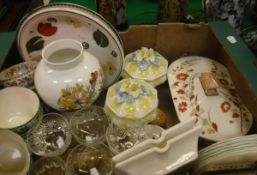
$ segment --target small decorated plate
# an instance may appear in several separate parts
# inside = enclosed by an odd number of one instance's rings
[[[145,47],[142,47],[142,48],[135,51],[125,56],[124,67],[122,74],[122,77],[127,78],[133,78],[145,80],[154,86],[157,86],[163,83],[167,80],[166,73],[167,73],[168,61],[161,55],[156,51],[155,51],[151,48],[149,49]]]
[[[148,83],[142,80],[136,79],[124,79],[111,86],[108,90],[105,103],[104,109],[107,115],[111,118],[114,123],[119,124],[125,124],[125,125],[138,122],[142,122],[147,123],[151,122],[156,119],[158,102],[157,91],[155,88]]]
[[[171,64],[168,70],[168,77],[169,85],[172,97],[178,117],[181,122],[185,121],[192,117],[196,116],[197,120],[196,125],[202,125],[201,137],[213,141],[218,141],[238,136],[245,135],[249,131],[253,121],[252,115],[242,103],[237,93],[227,69],[219,63],[213,60],[207,58],[195,56],[188,57],[182,57]]]
[[[20,54],[25,61],[34,60],[40,61],[42,49],[49,43],[58,39],[68,38],[77,40],[81,42],[85,50],[96,56],[99,60],[104,70],[105,82],[105,87],[107,87],[115,82],[119,77],[122,70],[124,54],[121,41],[117,33],[106,20],[94,12],[81,6],[70,4],[62,4],[52,4],[36,9],[23,18],[18,28],[17,37],[17,43]]]

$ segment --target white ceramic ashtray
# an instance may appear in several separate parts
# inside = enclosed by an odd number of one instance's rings
[[[107,94],[104,109],[108,117],[110,117],[113,122],[117,124],[123,124],[127,125],[131,123],[140,122],[149,123],[156,119],[157,110],[158,102],[157,91],[155,88],[145,81],[137,79],[132,79],[124,79],[116,83],[109,88]]]
[[[123,152],[120,153],[113,157],[113,161],[115,166],[115,174],[124,174],[128,175],[143,174],[162,175],[167,174],[173,172],[179,168],[197,159],[198,155],[198,151],[197,147],[198,143],[198,138],[201,130],[201,126],[194,127],[195,118],[191,118],[191,119],[185,122],[176,125],[162,132],[160,137],[156,139],[148,139]]]
[[[156,51],[155,51],[151,48],[149,49],[145,47],[142,47],[142,48],[135,51],[127,55],[126,56],[124,62],[124,68],[122,74],[123,78],[132,78],[145,80],[154,86],[157,86],[165,82],[167,79],[166,75],[168,66],[168,61],[160,54]]]
[[[195,116],[197,119],[196,125],[202,125],[201,137],[208,140],[214,141],[218,141],[230,138],[247,134],[251,127],[253,120],[251,113],[248,110],[242,103],[237,93],[228,71],[223,65],[213,60],[207,58],[196,56],[189,56],[180,58],[172,63],[169,67],[168,72],[168,77],[169,85],[172,97],[179,120],[183,122]]]

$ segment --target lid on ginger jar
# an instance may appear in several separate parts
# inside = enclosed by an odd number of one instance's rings
[[[146,81],[155,87],[160,85],[165,82],[167,79],[166,73],[167,75],[168,62],[163,56],[156,51],[151,48],[142,47],[142,48],[135,51],[127,55],[126,56],[124,62],[124,68],[122,73],[122,77],[125,78],[132,78],[144,80]]]
[[[125,124],[123,125],[133,124],[136,122],[142,122],[147,123],[151,122],[156,119],[157,109],[158,103],[157,90],[151,85],[143,80],[136,79],[132,79],[124,79],[116,83],[109,88],[107,93],[104,110],[114,123],[119,124]]]
[[[213,60],[207,58],[195,56],[189,56],[180,58],[172,63],[169,67],[168,72],[168,77],[169,85],[172,97],[178,117],[181,122],[185,121],[194,116],[198,117],[195,125],[202,125],[201,137],[208,140],[214,141],[218,141],[230,138],[247,134],[251,127],[253,120],[252,115],[242,102],[238,95],[235,87],[232,81],[228,71],[223,65]]]

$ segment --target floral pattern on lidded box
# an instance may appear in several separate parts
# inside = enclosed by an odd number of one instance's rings
[[[163,83],[167,80],[166,73],[167,73],[168,61],[161,55],[156,51],[155,51],[151,48],[142,47],[142,48],[131,53],[127,55],[126,56],[124,62],[124,68],[122,73],[122,77],[125,78],[132,78],[144,80],[148,82],[154,86],[154,87],[159,85]]]
[[[104,109],[108,117],[110,117],[112,121],[116,124],[122,124],[126,125],[133,124],[136,122],[141,122],[148,123],[154,121],[156,118],[158,102],[157,91],[155,88],[145,81],[137,79],[133,79],[127,78],[129,79],[124,79],[116,83],[109,88],[107,94]]]
[[[196,125],[202,125],[201,137],[208,140],[214,141],[218,141],[230,138],[247,134],[250,129],[253,122],[252,115],[242,102],[231,79],[228,71],[225,66],[213,60],[207,58],[195,56],[190,56],[184,57],[178,59],[171,64],[168,70],[168,77],[169,85],[175,107],[179,120],[183,122],[193,117],[197,118]]]

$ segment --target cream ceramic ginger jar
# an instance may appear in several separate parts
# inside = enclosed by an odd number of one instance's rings
[[[122,78],[132,78],[144,80],[146,81],[155,87],[163,83],[167,80],[167,76],[166,76],[168,65],[168,61],[160,54],[156,51],[155,51],[151,48],[142,47],[142,48],[131,53],[125,56],[124,67],[122,74]]]
[[[122,124],[126,125],[133,124],[137,122],[149,123],[156,119],[158,102],[157,90],[150,85],[150,84],[145,81],[137,79],[132,79],[124,79],[116,83],[109,88],[107,94],[104,109],[108,117],[110,117],[112,121],[117,124]]]
[[[51,107],[59,111],[80,109],[82,107],[86,105],[92,104],[97,98],[102,90],[103,84],[103,75],[102,70],[97,58],[93,55],[83,50],[81,43],[75,40],[71,39],[60,39],[50,43],[43,49],[42,54],[42,58],[37,67],[35,73],[35,86],[38,93],[45,103]]]

